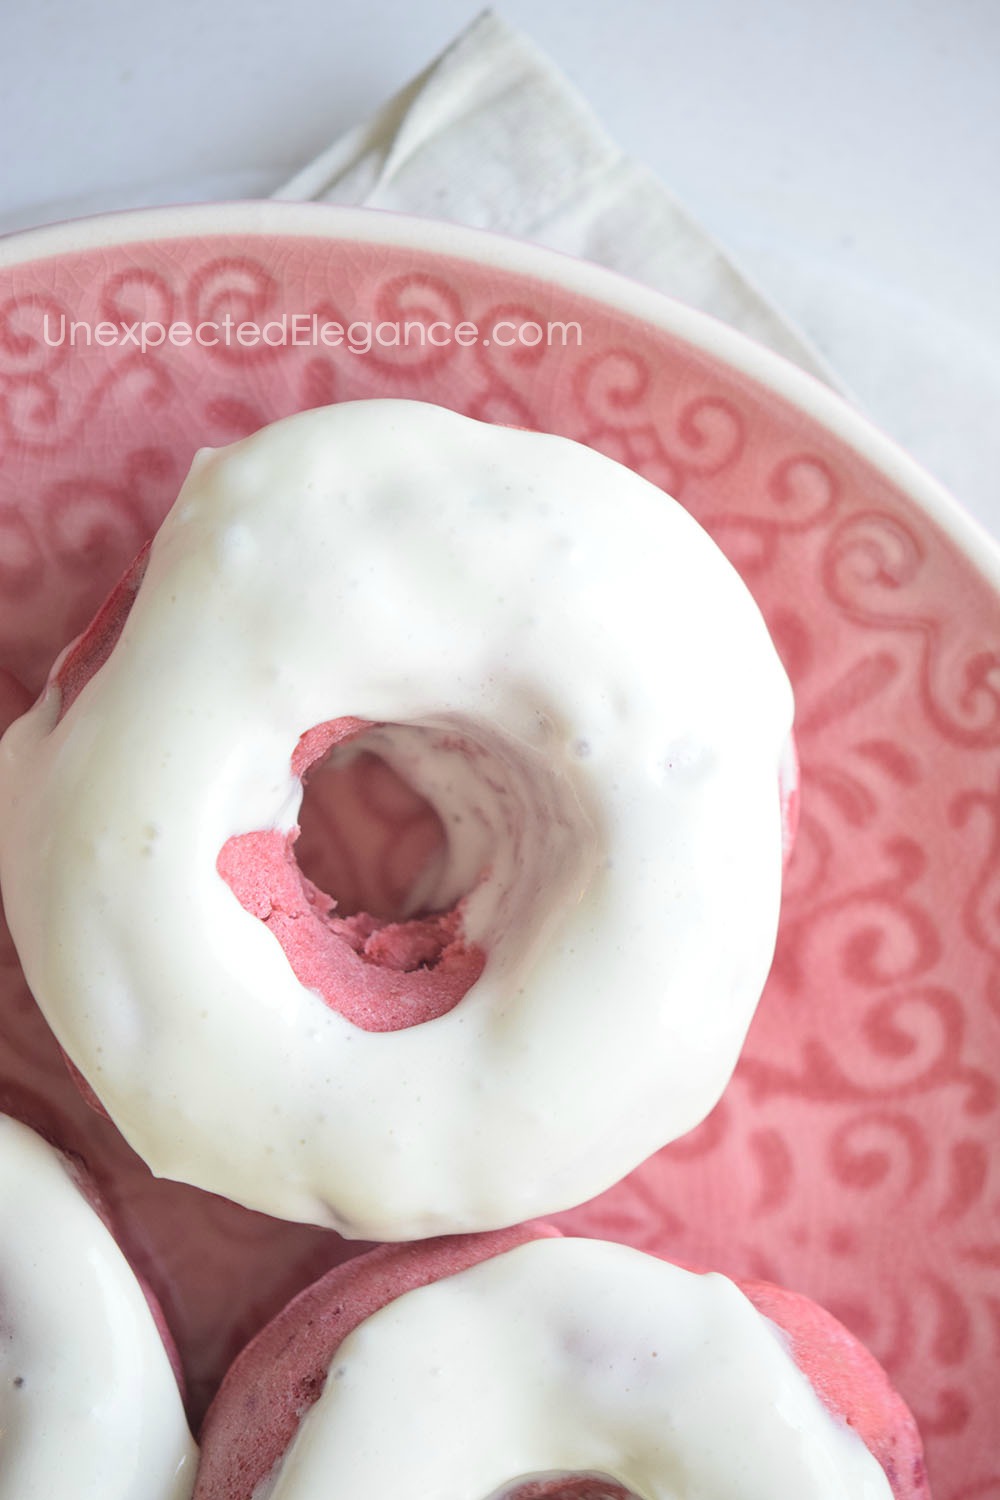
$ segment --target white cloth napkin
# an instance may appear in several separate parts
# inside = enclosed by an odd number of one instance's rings
[[[539,49],[490,10],[480,15],[447,49],[365,123],[346,133],[274,194],[276,198],[359,205],[445,219],[522,238],[602,264],[720,318],[833,384],[836,378],[800,332],[775,309],[650,171],[627,158],[609,137],[587,103]]]

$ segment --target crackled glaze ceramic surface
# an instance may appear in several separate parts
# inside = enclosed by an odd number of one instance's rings
[[[198,445],[225,443],[300,407],[364,396],[401,395],[439,402],[480,418],[558,431],[604,450],[674,493],[711,532],[740,569],[760,602],[796,687],[803,807],[774,969],[736,1077],[709,1121],[596,1201],[562,1217],[564,1226],[735,1273],[782,1281],[823,1301],[872,1347],[892,1373],[921,1421],[938,1500],[999,1500],[995,1413],[1000,1367],[1000,607],[995,561],[891,450],[828,397],[725,331],[590,268],[475,235],[395,218],[277,207],[130,216],[0,244],[0,695],[6,723],[37,690],[56,651],[75,633],[166,510]],[[0,1001],[0,1083],[47,1099],[63,1139],[86,1154],[124,1222],[130,1249],[163,1298],[182,1350],[195,1411],[201,1410],[232,1353],[293,1289],[358,1248],[322,1231],[274,1222],[188,1188],[152,1180],[116,1135],[76,1094],[4,939]],[[55,344],[60,321],[214,320],[265,320],[287,313],[354,321],[579,323],[581,344],[452,343],[439,347],[216,346]],[[418,835],[421,813],[367,767],[353,788],[354,814]],[[395,881],[391,838],[374,841],[388,861],[350,874],[366,896]]]

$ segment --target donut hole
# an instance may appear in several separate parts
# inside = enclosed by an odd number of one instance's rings
[[[514,1480],[488,1500],[640,1500],[636,1493],[610,1478],[597,1474],[562,1473],[558,1474],[539,1475],[531,1479]]]
[[[366,913],[387,923],[400,923],[429,912],[421,909],[421,892],[431,889],[440,875],[448,846],[444,826],[434,807],[377,753],[364,747],[363,739],[352,754],[338,748],[304,774],[295,856],[301,875],[334,901],[340,918]]]
[[[553,770],[551,759],[488,728],[452,717],[416,724],[374,724],[353,717],[329,721],[302,733],[291,757],[291,770],[303,786],[298,826],[290,833],[269,829],[231,836],[219,854],[216,868],[246,911],[261,920],[278,941],[297,979],[353,1023],[368,1031],[393,1031],[436,1019],[455,1007],[480,976],[491,953],[530,950],[539,929],[564,903],[577,898],[595,840],[565,775]]]

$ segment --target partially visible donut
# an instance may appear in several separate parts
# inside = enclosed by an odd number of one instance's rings
[[[235,1360],[204,1422],[196,1500],[313,1500],[331,1494],[445,1500],[625,1500],[685,1494],[704,1500],[929,1500],[920,1442],[912,1417],[873,1357],[833,1318],[806,1298],[773,1286],[693,1273],[618,1245],[562,1238],[536,1224],[517,1231],[380,1249],[337,1268],[289,1304]]]
[[[0,1458],[0,1500],[190,1500],[198,1456],[186,1424],[173,1361],[177,1358],[154,1297],[138,1280],[115,1241],[93,1183],[81,1167],[10,1115],[0,1115]]]
[[[360,402],[295,415],[218,454],[202,453],[157,538],[0,748],[0,868],[11,929],[30,985],[65,1050],[127,1138],[154,1169],[279,1215],[330,1224],[350,1236],[387,1239],[502,1226],[591,1197],[708,1113],[728,1079],[772,959],[783,856],[795,806],[790,689],[756,607],[734,571],[686,513],[654,487],[602,455],[559,437],[487,426],[419,402]],[[375,758],[436,812],[445,840],[397,912],[344,911],[297,867],[293,847],[304,780]]]
[[[305,1413],[319,1399],[339,1346],[362,1322],[394,1299],[536,1238],[554,1236],[557,1232],[548,1225],[531,1224],[480,1235],[454,1236],[402,1245],[383,1245],[338,1266],[301,1292],[257,1334],[233,1363],[204,1420],[200,1436],[203,1447],[195,1500],[248,1500],[268,1478],[292,1442]]]

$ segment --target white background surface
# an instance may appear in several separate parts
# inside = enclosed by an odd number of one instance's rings
[[[650,166],[825,352],[868,412],[949,485],[968,507],[1000,535],[1000,8],[995,0],[720,0],[708,4],[627,0],[504,0],[502,15],[531,35],[580,87],[623,148]],[[190,0],[146,6],[126,0],[0,0],[0,230],[24,226],[82,208],[266,193],[423,67],[477,12],[467,0],[374,0],[350,9],[344,0]]]

